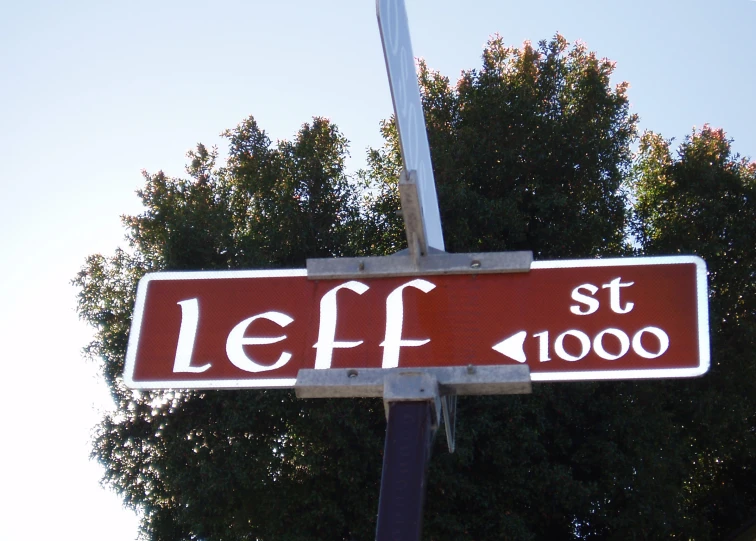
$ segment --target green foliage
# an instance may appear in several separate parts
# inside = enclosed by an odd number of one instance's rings
[[[514,539],[518,540],[720,538],[756,513],[754,395],[756,390],[754,256],[754,164],[732,155],[723,132],[707,128],[688,137],[675,160],[662,137],[645,134],[634,170],[630,151],[638,119],[629,113],[625,83],[610,87],[613,64],[558,36],[536,47],[510,48],[495,36],[484,49],[482,69],[465,72],[457,85],[420,63],[420,81],[448,251],[533,250],[537,258],[592,257],[629,253],[628,230],[644,253],[699,253],[710,265],[714,363],[712,373],[694,381],[539,384],[529,396],[467,397],[459,403],[458,452],[449,455],[438,437],[429,475],[424,534],[426,539]],[[348,142],[328,120],[316,118],[289,141],[274,145],[251,117],[227,133],[229,162],[217,165],[217,152],[200,145],[190,154],[186,180],[144,173],[143,214],[124,218],[131,248],[108,258],[92,255],[74,281],[79,288],[79,314],[98,330],[87,352],[100,362],[117,406],[98,426],[92,454],[106,467],[104,482],[118,490],[127,504],[142,512],[144,538],[152,540],[360,540],[374,537],[385,421],[381,402],[376,400],[298,400],[286,391],[195,391],[135,392],[124,387],[121,378],[136,283],[145,272],[159,270],[302,267],[306,258],[389,254],[405,246],[397,189],[401,160],[394,121],[382,123],[383,147],[368,152],[367,168],[350,180],[343,169]],[[630,220],[628,194],[636,204]]]
[[[739,325],[756,313],[756,274],[754,270],[754,239],[756,235],[755,207],[756,163],[731,153],[730,144],[723,131],[706,127],[692,133],[679,148],[677,160],[671,156],[668,141],[653,133],[646,133],[641,140],[640,154],[636,169],[635,193],[637,200],[633,230],[647,254],[697,253],[707,261],[712,289],[712,305],[716,316],[728,325]]]
[[[145,175],[145,188],[139,192],[146,210],[139,216],[125,217],[132,254],[119,249],[113,258],[92,255],[74,281],[79,288],[79,314],[98,329],[96,340],[87,348],[90,357],[102,359],[102,368],[116,401],[116,411],[102,420],[95,438],[93,455],[106,466],[105,482],[118,490],[126,503],[142,512],[144,537],[155,540],[204,539],[344,539],[369,537],[377,500],[383,420],[381,403],[298,401],[289,392],[135,392],[124,387],[121,376],[137,280],[147,271],[166,270],[280,267],[304,267],[306,257],[332,257],[358,254],[362,249],[362,224],[357,190],[343,172],[348,143],[333,125],[323,118],[304,125],[293,141],[281,141],[275,147],[251,117],[223,135],[229,140],[229,161],[224,167],[216,166],[217,152],[200,145],[189,154],[188,179],[170,178],[163,174]]]
[[[146,186],[139,193],[147,210],[140,216],[124,218],[130,228],[132,245],[155,265],[170,270],[193,269],[290,267],[303,266],[307,257],[333,257],[355,253],[358,249],[362,229],[357,202],[358,193],[344,173],[344,162],[347,155],[347,142],[334,125],[324,119],[316,118],[313,123],[304,125],[293,142],[280,141],[274,149],[268,137],[251,117],[222,135],[229,141],[229,160],[225,167],[216,167],[217,150],[210,151],[200,144],[195,151],[189,153],[188,179],[167,178],[162,172],[152,175],[145,173]]]
[[[732,154],[730,143],[722,130],[706,126],[687,137],[673,158],[669,142],[653,132],[642,137],[633,186],[636,203],[632,229],[647,254],[695,253],[705,259],[709,271],[712,369],[703,379],[672,385],[665,408],[674,412],[685,425],[686,460],[691,465],[685,485],[686,499],[683,511],[700,522],[698,533],[702,538],[721,538],[756,515],[756,351],[756,208],[756,163]]]
[[[420,79],[447,251],[456,252],[531,249],[537,258],[582,257],[623,253],[626,218],[622,181],[631,164],[630,145],[635,136],[637,117],[629,113],[625,82],[611,89],[609,81],[615,65],[606,59],[600,60],[580,44],[571,47],[562,36],[541,42],[536,50],[527,42],[522,49],[506,47],[499,36],[490,40],[484,51],[482,69],[464,72],[454,88],[447,79],[420,62]],[[394,121],[383,125],[386,147],[371,153],[367,178],[380,189],[377,212],[387,221],[393,220],[384,206],[397,210],[396,182],[401,164]]]

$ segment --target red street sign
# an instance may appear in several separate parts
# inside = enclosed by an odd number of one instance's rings
[[[170,272],[148,274],[140,281],[127,353],[125,379],[134,388],[265,388],[294,386],[299,369],[426,367],[528,364],[533,381],[625,379],[699,376],[709,368],[708,306],[705,262],[696,256],[533,262],[530,273],[480,274],[326,280],[308,280],[305,270]]]

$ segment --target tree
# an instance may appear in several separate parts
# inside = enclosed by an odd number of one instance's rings
[[[383,416],[381,403],[297,401],[290,392],[134,392],[124,387],[121,377],[136,282],[146,271],[304,266],[306,257],[356,255],[361,249],[358,193],[343,171],[348,144],[333,124],[321,118],[304,125],[293,141],[280,141],[275,147],[251,117],[224,134],[230,145],[228,165],[217,167],[216,152],[201,145],[189,154],[188,179],[170,178],[163,174],[145,175],[145,187],[139,193],[146,209],[141,215],[123,218],[129,229],[130,251],[119,250],[113,257],[92,256],[74,281],[79,288],[79,314],[97,328],[97,336],[87,353],[100,360],[118,409],[100,423],[92,452],[106,467],[105,482],[119,491],[127,504],[142,512],[144,537],[156,540],[203,539],[296,539],[366,537],[371,530],[378,489]]]
[[[292,142],[272,143],[251,117],[225,135],[230,146],[228,164],[216,165],[216,152],[201,145],[189,155],[188,180],[145,174],[144,214],[125,218],[131,247],[110,257],[92,256],[77,277],[79,311],[99,332],[88,353],[101,362],[118,408],[100,423],[92,452],[106,467],[105,481],[143,514],[144,537],[154,540],[255,540],[366,539],[373,538],[385,424],[380,400],[297,400],[287,391],[135,392],[124,388],[121,377],[136,280],[148,270],[302,267],[307,257],[390,254],[405,246],[396,184],[401,164],[394,122],[383,122],[384,147],[368,153],[368,166],[353,183],[343,169],[348,144],[333,124],[320,118],[304,126]],[[718,409],[696,412],[697,403],[722,409],[726,393],[751,389],[722,371],[711,391],[701,382],[584,383],[539,384],[530,396],[466,398],[460,401],[457,454],[447,454],[439,437],[429,476],[425,539],[644,539],[672,536],[705,540],[749,513],[748,489],[721,491],[736,504],[730,513],[706,508],[719,481],[748,480],[754,409],[746,399],[722,430],[708,431],[691,423],[711,422]],[[631,149],[638,119],[629,113],[625,84],[610,86],[613,64],[559,37],[517,50],[495,36],[484,49],[482,69],[465,72],[456,87],[421,63],[420,80],[447,247],[454,252],[532,249],[537,258],[594,257],[631,253],[627,232],[632,229],[642,249],[654,254],[680,248],[689,252],[730,246],[730,240],[708,244],[691,234],[678,204],[660,205],[670,195],[692,202],[689,191],[660,181],[683,170],[646,136],[638,167],[633,171]],[[753,308],[753,277],[750,263],[713,288],[721,300],[719,312],[745,329]],[[723,155],[716,173],[731,171],[729,189],[742,206],[752,203],[753,167]],[[742,239],[709,268],[726,276],[733,253],[748,261],[752,229],[743,229]],[[743,224],[722,210],[700,208],[728,231]],[[727,342],[729,356],[755,339],[744,331],[738,342]],[[739,444],[724,446],[724,431],[738,430]],[[628,189],[637,202],[637,211],[629,222]],[[699,152],[698,167],[707,164],[704,144]],[[717,176],[707,193],[716,200]],[[692,398],[691,392],[707,394],[704,403]],[[744,287],[742,304],[734,287]],[[737,361],[753,368],[752,357]]]
[[[666,407],[688,426],[683,434],[687,448],[686,461],[689,465],[684,512],[699,519],[698,533],[703,537],[721,538],[756,516],[756,332],[756,209],[756,163],[732,154],[731,145],[723,130],[707,126],[695,131],[679,146],[676,158],[672,156],[669,142],[653,132],[642,137],[633,190],[637,200],[632,229],[645,252],[649,254],[696,253],[705,259],[709,273],[711,338],[713,354],[711,372],[702,379],[670,386]]]

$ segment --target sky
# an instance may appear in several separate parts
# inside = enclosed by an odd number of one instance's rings
[[[273,140],[293,138],[301,125],[317,115],[330,118],[351,142],[351,171],[363,165],[366,148],[380,146],[379,123],[393,113],[373,1],[371,0],[279,0],[275,2],[218,0],[212,3],[184,0],[84,1],[4,0],[0,20],[0,229],[0,327],[2,379],[0,437],[0,541],[58,538],[89,540],[133,541],[139,525],[134,512],[124,509],[117,494],[100,486],[101,466],[89,460],[91,432],[103,412],[112,407],[95,365],[80,354],[93,332],[77,318],[72,280],[90,253],[110,254],[125,242],[120,216],[141,212],[136,191],[143,185],[142,170],[183,176],[186,152],[200,142],[226,150],[220,134],[252,114]],[[536,42],[559,33],[616,62],[614,83],[628,80],[631,111],[640,115],[640,127],[679,141],[705,123],[724,128],[738,153],[756,158],[756,0],[638,0],[623,2],[590,0],[522,2],[503,0],[406,0],[414,54],[455,82],[461,71],[479,67],[482,50],[489,36],[498,32],[509,45]]]

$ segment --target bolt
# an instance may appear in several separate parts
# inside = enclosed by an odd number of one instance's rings
[[[470,267],[476,269],[481,267],[481,262],[478,260],[472,260]]]
[[[358,371],[353,369],[349,369],[351,370],[348,370],[347,375],[349,378],[356,378],[358,375]]]

